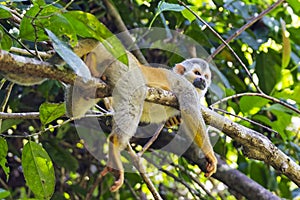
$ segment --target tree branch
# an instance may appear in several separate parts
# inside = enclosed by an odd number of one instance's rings
[[[243,153],[248,157],[254,159],[263,161],[268,164],[269,164],[277,170],[288,177],[291,180],[300,187],[300,166],[283,152],[278,148],[265,136],[255,131],[236,123],[231,121],[215,112],[204,107],[202,107],[202,113],[206,123],[210,125],[219,129],[232,138],[238,142],[243,146]]]

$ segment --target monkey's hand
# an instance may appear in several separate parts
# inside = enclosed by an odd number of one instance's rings
[[[216,172],[217,168],[217,158],[215,156],[213,151],[210,152],[205,155],[205,156],[207,163],[206,167],[206,171],[205,176],[208,177],[209,177]]]
[[[123,185],[124,179],[124,171],[116,169],[109,167],[109,165],[108,165],[102,170],[101,175],[103,177],[108,173],[110,172],[115,177],[115,181],[113,185],[111,186],[110,190],[111,192],[115,192]]]

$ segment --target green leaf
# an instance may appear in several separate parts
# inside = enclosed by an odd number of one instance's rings
[[[59,9],[51,5],[46,6],[41,10],[39,6],[35,5],[27,11],[21,22],[20,27],[20,38],[31,41],[44,41],[49,39],[45,32],[45,28],[50,30],[56,35],[61,37],[66,36],[70,39],[70,43],[74,45],[77,43],[77,37],[75,32],[73,28],[65,17],[59,13],[60,11]]]
[[[282,68],[286,68],[288,65],[290,61],[291,55],[291,46],[289,36],[288,30],[287,32],[286,28],[286,24],[284,20],[280,19],[281,24],[282,28],[282,38],[283,44],[282,61]]]
[[[243,113],[248,113],[252,115],[256,114],[257,112],[261,110],[262,107],[266,105],[266,104],[270,101],[266,99],[261,97],[255,96],[243,96],[240,100],[240,108]]]
[[[180,12],[186,8],[177,4],[173,4],[164,2],[165,1],[160,1],[158,4],[157,9],[157,13],[156,11],[155,15],[151,21],[149,27],[150,29],[152,26],[152,25],[158,16],[164,11],[171,11]]]
[[[287,108],[279,104],[274,104],[271,106],[267,108],[269,109],[266,109],[276,116],[276,120],[272,122],[272,129],[273,129],[279,132],[280,135],[284,141],[291,139],[287,133],[286,135],[286,127],[288,127],[291,123],[292,115],[287,112],[289,112],[291,111]]]
[[[32,1],[34,5],[41,6],[47,5],[46,4],[44,0],[34,0]]]
[[[54,142],[48,142],[44,144],[44,148],[46,149],[54,163],[55,163],[59,166],[63,167],[68,170],[75,172],[78,168],[79,167],[78,162],[75,158],[69,151],[68,149],[60,147],[59,145]]]
[[[257,75],[259,79],[259,84],[260,88],[268,94],[270,94],[272,91],[277,82],[281,79],[281,68],[279,64],[280,62],[277,56],[277,52],[273,52],[275,51],[271,49],[267,49],[269,50],[268,54],[264,53],[262,53],[258,54],[255,68]]]
[[[0,49],[7,50],[7,51],[10,50],[11,46],[12,46],[12,42],[11,38],[7,35],[1,26],[0,27]],[[1,17],[1,13],[0,15]]]
[[[13,126],[16,125],[20,124],[23,120],[19,119],[5,119],[7,120],[3,120],[1,125],[1,129],[0,133],[2,133],[6,131]]]
[[[0,4],[0,19],[3,19],[10,18],[12,15],[9,9],[5,6]]]
[[[0,199],[4,199],[9,196],[10,196],[10,192],[1,188],[0,189]]]
[[[110,32],[105,25],[100,22],[94,15],[80,11],[70,11],[63,14],[69,21],[72,25],[77,34],[82,37],[91,37],[96,39],[103,43],[103,44],[108,51],[116,58],[123,63],[127,65],[128,65],[128,60],[126,52],[124,47],[117,37]]]
[[[272,127],[272,123],[273,123],[269,118],[264,115],[254,115],[252,119],[256,121],[260,121],[260,122],[264,123],[264,124],[269,126]]]
[[[191,22],[193,22],[196,18],[196,16],[187,9],[185,9],[181,11],[182,15],[188,20]],[[196,12],[197,11],[197,7],[191,7],[189,8]]]
[[[64,103],[44,103],[40,106],[39,110],[40,114],[40,119],[43,125],[45,125],[64,115],[65,113],[65,107]]]
[[[268,174],[269,171],[267,170],[266,165],[263,164],[259,162],[253,161],[252,163],[251,161],[250,173],[249,173],[251,178],[260,184],[265,187],[267,186]]]
[[[288,4],[292,7],[295,12],[295,13],[300,14],[300,11],[299,0],[287,0]]]
[[[28,141],[28,143],[24,146],[22,154],[22,166],[25,179],[28,186],[32,191],[35,195],[36,198],[43,199],[49,199],[53,195],[55,184],[55,178],[53,165],[51,160],[49,156],[42,146],[34,142]]]
[[[180,12],[184,10],[185,9],[186,9],[185,7],[178,4],[167,3],[163,1],[161,1],[158,3],[158,7],[157,12],[170,11]]]
[[[0,137],[0,160],[4,159],[4,158],[6,159],[8,148],[8,146],[6,140],[4,138]]]
[[[167,3],[163,1],[160,1],[158,4],[157,8],[157,12],[151,23],[152,24],[153,22],[161,12],[167,11],[180,12],[185,18],[191,22],[195,20],[196,19],[195,15],[194,15],[187,9],[185,7],[178,4]],[[190,7],[193,11],[197,11],[197,7],[195,6],[191,7]]]
[[[7,181],[9,177],[10,168],[6,166],[7,162],[6,155],[7,157],[8,150],[8,146],[6,140],[4,138],[0,137],[0,165],[5,173]]]
[[[83,78],[83,79],[86,83],[87,81],[92,79],[91,73],[85,63],[69,48],[61,41],[57,38],[55,34],[54,34],[49,30],[46,29],[46,33],[47,32],[49,37],[53,43],[53,46],[55,50],[59,55],[70,67],[76,74]]]
[[[283,100],[291,99],[295,101],[296,103],[300,104],[300,84],[297,84],[293,87],[295,88],[285,88],[284,90],[280,91],[276,91],[276,93],[274,93],[274,97],[278,98],[279,99],[285,99]]]

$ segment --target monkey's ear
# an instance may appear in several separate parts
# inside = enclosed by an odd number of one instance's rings
[[[186,68],[180,63],[181,64],[176,64],[174,68],[173,69],[174,72],[178,74],[183,75],[186,70]]]

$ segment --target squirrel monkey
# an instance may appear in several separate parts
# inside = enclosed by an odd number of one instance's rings
[[[211,82],[211,73],[208,63],[202,59],[196,58],[188,59],[180,63],[176,64],[172,71],[165,69],[145,66],[139,63],[131,53],[127,52],[129,63],[129,67],[114,58],[105,48],[101,43],[94,50],[87,55],[85,61],[91,72],[92,76],[100,78],[113,87],[112,102],[112,106],[114,111],[112,131],[109,136],[109,149],[107,165],[100,174],[103,176],[110,172],[114,175],[115,181],[110,190],[114,192],[118,190],[122,185],[124,181],[124,171],[121,159],[121,151],[124,150],[129,143],[130,138],[134,135],[138,126],[139,122],[156,123],[164,123],[169,119],[175,116],[181,115],[181,122],[180,126],[183,126],[187,134],[197,145],[203,152],[207,162],[205,176],[208,177],[216,172],[217,164],[217,160],[214,154],[200,109],[200,98],[204,96]],[[148,87],[160,88],[172,92],[178,99],[180,110],[170,107],[144,101]],[[88,108],[79,108],[73,100],[72,112],[77,115],[84,115]]]
[[[124,150],[129,143],[130,138],[134,135],[140,121],[150,123],[164,123],[169,119],[175,116],[181,115],[181,120],[180,127],[183,127],[187,134],[202,151],[205,157],[207,162],[205,175],[208,177],[215,173],[217,168],[217,160],[215,156],[208,136],[206,131],[206,127],[200,110],[201,106],[200,102],[200,98],[204,96],[211,82],[211,74],[208,63],[202,59],[196,58],[188,59],[178,64],[176,64],[172,71],[166,69],[149,67],[140,64],[132,54],[127,51],[127,55],[129,63],[128,66],[115,59],[100,42],[94,49],[87,54],[85,61],[93,77],[101,79],[113,88],[113,101],[112,106],[114,111],[112,132],[109,137],[109,152],[107,165],[100,174],[104,176],[110,171],[116,179],[110,191],[117,191],[122,185],[124,181],[124,171],[121,159],[121,151]],[[78,95],[72,96],[73,85],[66,89],[66,103],[67,113],[69,116],[78,117],[82,116],[98,101],[95,99],[91,99]],[[177,97],[179,104],[179,110],[174,108],[144,101],[148,87],[160,88],[171,92]],[[22,85],[40,84],[44,79],[37,79],[29,80],[20,79],[20,74],[13,74],[13,76],[6,76],[11,80]],[[81,43],[93,49],[94,41],[86,40]],[[78,51],[76,54],[80,56],[87,52]]]

